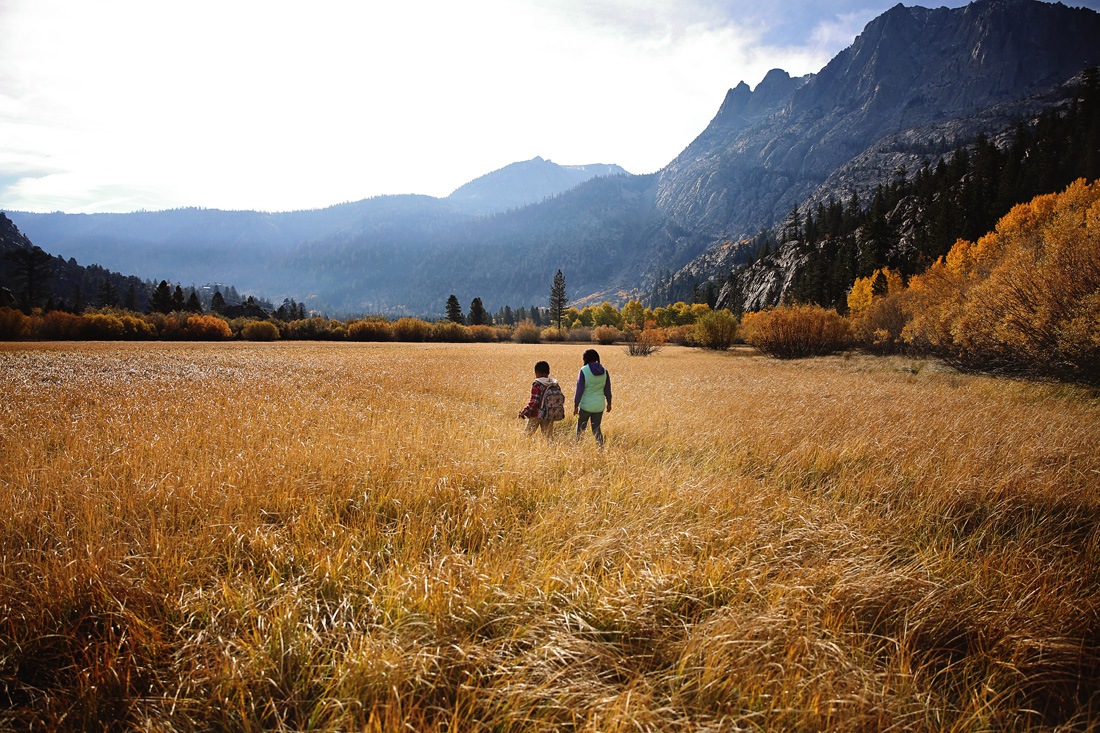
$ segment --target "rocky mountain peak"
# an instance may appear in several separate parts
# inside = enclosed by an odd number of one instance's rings
[[[675,231],[695,232],[691,236],[678,235],[672,250],[686,252],[698,247],[703,231],[715,242],[742,239],[772,225],[809,197],[840,167],[886,137],[947,120],[973,115],[984,109],[1048,90],[1100,61],[1100,13],[1032,0],[980,0],[962,8],[927,8],[898,5],[871,21],[848,48],[836,55],[818,74],[798,80],[778,70],[769,73],[753,92],[743,83],[730,90],[713,122],[660,174],[657,205],[676,224]]]
[[[463,185],[448,196],[446,200],[466,213],[479,214],[491,214],[536,203],[566,191],[594,177],[627,174],[625,170],[613,164],[560,165],[539,156],[529,160],[514,163],[484,175]]]

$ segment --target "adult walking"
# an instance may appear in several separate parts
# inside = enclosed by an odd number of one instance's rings
[[[584,365],[579,373],[574,401],[574,415],[579,415],[576,436],[580,439],[589,423],[598,444],[603,448],[604,440],[601,427],[604,412],[610,413],[612,408],[612,392],[610,375],[600,362],[600,356],[596,350],[590,348],[584,352],[582,357]]]

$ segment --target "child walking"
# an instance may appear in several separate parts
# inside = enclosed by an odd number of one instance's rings
[[[577,439],[581,438],[589,422],[591,422],[592,431],[598,444],[603,448],[604,440],[601,427],[604,412],[610,413],[612,408],[612,392],[609,372],[600,364],[598,351],[589,348],[583,354],[582,358],[584,365],[579,373],[574,402],[574,415],[579,415],[576,434]]]
[[[550,368],[546,361],[539,361],[534,365],[535,379],[532,385],[529,403],[519,412],[519,417],[528,419],[524,432],[530,435],[539,429],[548,439],[552,436],[555,422],[564,419],[564,396],[557,381],[549,376]]]

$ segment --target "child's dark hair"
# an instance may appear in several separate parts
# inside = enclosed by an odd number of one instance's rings
[[[538,361],[534,366],[534,370],[536,374],[542,374],[549,375],[550,369],[548,362],[544,361]]]
[[[595,349],[587,349],[583,354],[582,358],[584,364],[587,364],[600,361],[600,357],[598,353]]]

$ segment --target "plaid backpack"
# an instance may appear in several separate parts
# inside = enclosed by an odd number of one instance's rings
[[[548,385],[544,391],[538,412],[538,418],[544,420],[558,421],[565,419],[565,397],[558,383],[555,382]]]

